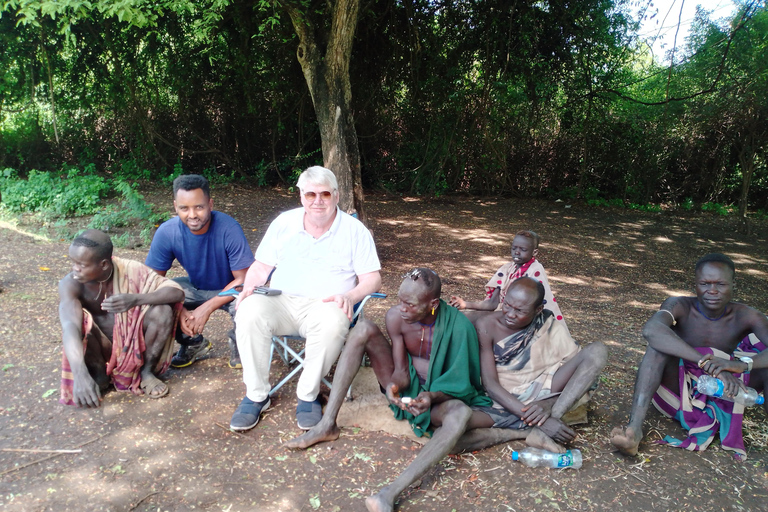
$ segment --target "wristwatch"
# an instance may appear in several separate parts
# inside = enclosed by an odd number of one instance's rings
[[[753,365],[753,359],[747,356],[742,356],[741,358],[740,356],[740,361],[747,364],[748,367],[745,373],[747,373],[751,372]]]

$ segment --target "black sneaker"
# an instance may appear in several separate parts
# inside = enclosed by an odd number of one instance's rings
[[[210,341],[204,338],[202,343],[195,345],[182,345],[180,349],[173,357],[171,361],[171,366],[175,368],[181,368],[186,367],[208,354],[212,347],[212,345]]]
[[[228,365],[230,368],[237,369],[242,369],[242,365],[237,345],[230,337],[229,340],[229,345],[231,354],[230,359]]]
[[[297,424],[300,429],[305,430],[309,430],[318,424],[322,418],[322,406],[319,400],[317,399],[311,402],[309,402],[298,399],[298,402],[296,412]]]
[[[245,396],[237,408],[231,419],[230,428],[236,431],[244,431],[253,428],[259,422],[260,414],[268,409],[271,404],[269,396],[263,402],[254,402]]]

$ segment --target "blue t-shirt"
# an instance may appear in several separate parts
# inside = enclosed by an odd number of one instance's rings
[[[176,217],[162,224],[155,233],[145,264],[151,268],[160,271],[168,271],[176,258],[188,274],[191,282],[199,290],[221,290],[234,279],[232,270],[247,269],[254,261],[253,254],[238,222],[228,215],[217,211],[212,211],[209,229],[205,234],[195,235]]]

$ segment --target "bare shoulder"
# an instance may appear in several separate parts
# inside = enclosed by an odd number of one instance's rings
[[[385,322],[387,330],[390,336],[396,335],[400,335],[402,332],[402,317],[401,317],[397,306],[392,306],[387,312],[385,316]]]
[[[768,317],[760,311],[745,304],[737,302],[731,302],[732,311],[740,322],[745,322],[752,326],[759,325],[768,326]]]
[[[489,342],[493,342],[496,331],[496,327],[498,324],[499,312],[495,312],[490,314],[482,316],[476,321],[475,325],[479,341],[482,343]]]
[[[82,291],[83,287],[81,283],[75,281],[70,273],[65,276],[59,282],[58,288],[60,300],[66,300],[79,299],[82,295]]]
[[[668,298],[661,304],[660,310],[666,310],[672,313],[682,313],[686,312],[691,309],[691,308],[695,299],[694,297],[687,297],[677,296]]]

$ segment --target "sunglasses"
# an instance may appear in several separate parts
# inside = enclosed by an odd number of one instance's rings
[[[328,201],[332,196],[332,192],[328,191],[323,191],[319,193],[311,192],[312,191],[303,193],[304,198],[309,201],[314,201],[317,197],[319,195],[321,199]]]

